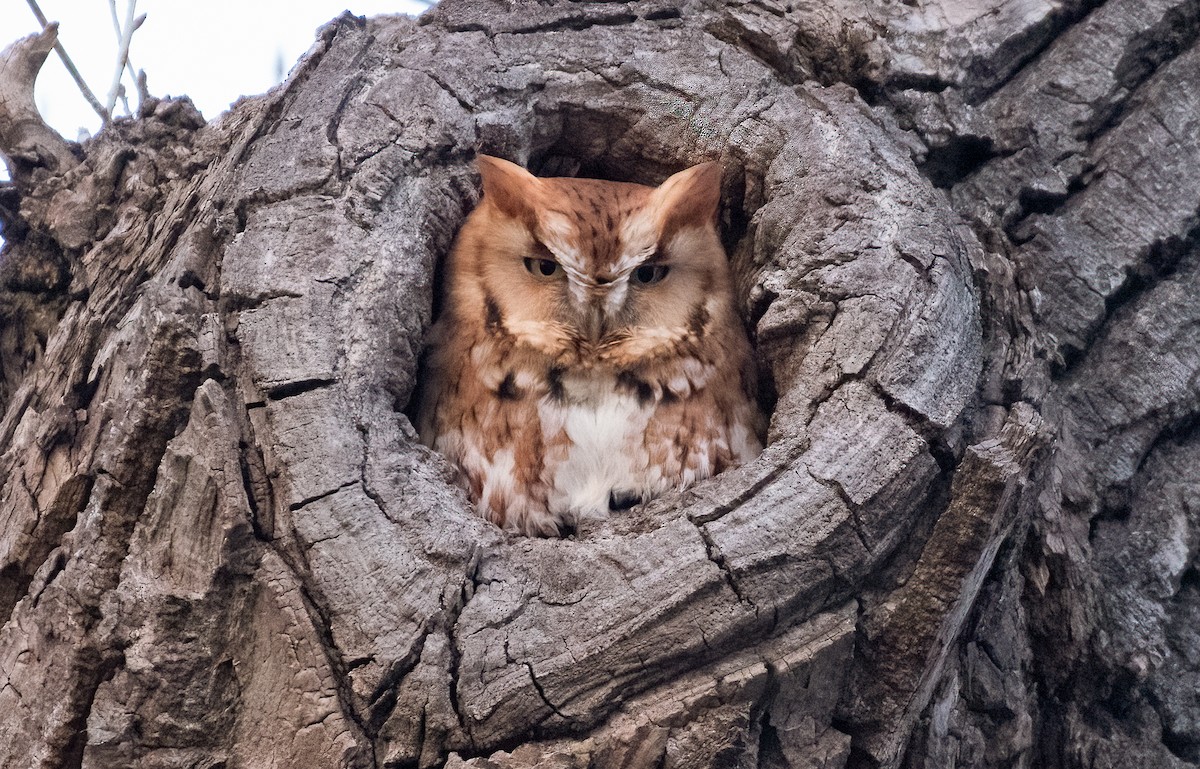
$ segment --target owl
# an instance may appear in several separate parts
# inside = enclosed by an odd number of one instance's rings
[[[748,337],[735,308],[728,263],[716,227],[721,171],[716,163],[705,163],[674,174],[658,187],[590,179],[540,178],[506,160],[480,155],[477,161],[483,188],[481,201],[464,223],[445,267],[443,308],[429,335],[425,382],[416,417],[421,441],[450,459],[479,514],[508,531],[552,537],[576,526],[581,518],[606,515],[744,463],[761,452],[764,420],[756,402],[756,370]]]

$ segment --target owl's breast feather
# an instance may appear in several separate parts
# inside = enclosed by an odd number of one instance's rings
[[[650,471],[650,460],[643,438],[656,405],[639,400],[636,395],[618,390],[615,381],[566,377],[564,381],[565,398],[544,398],[537,408],[546,445],[558,445],[564,448],[548,457],[547,472],[552,489],[548,500],[550,510],[568,511],[580,515],[604,515],[609,509],[609,500],[614,489],[630,490],[643,499],[661,493],[668,485],[659,473]]]

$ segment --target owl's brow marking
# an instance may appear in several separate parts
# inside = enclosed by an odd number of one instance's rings
[[[566,216],[558,212],[549,212],[541,218],[539,231],[534,233],[535,239],[548,250],[570,275],[583,275],[584,267],[580,262],[579,256],[573,244],[579,239],[577,229]]]

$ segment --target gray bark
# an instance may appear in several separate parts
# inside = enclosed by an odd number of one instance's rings
[[[1200,6],[1186,1],[857,3],[687,2],[509,4],[447,0],[420,20],[342,18],[329,25],[286,84],[207,125],[186,101],[150,101],[137,121],[118,121],[79,151],[36,130],[42,152],[0,130],[15,182],[0,191],[6,245],[0,265],[0,643],[0,767],[980,767],[1193,766],[1200,762],[1200,442],[1200,327],[1197,175],[1200,171]],[[529,164],[536,171],[655,183],[691,163],[717,158],[725,165],[723,227],[772,408],[769,446],[756,462],[556,540],[509,537],[474,516],[443,460],[418,445],[407,417],[441,257],[477,195],[471,161],[477,149]],[[0,56],[1,96],[33,85],[4,62],[29,54],[20,46]]]

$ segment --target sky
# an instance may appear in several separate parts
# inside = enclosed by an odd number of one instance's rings
[[[189,95],[208,121],[213,119],[240,96],[262,93],[279,82],[314,41],[316,29],[346,10],[361,16],[402,13],[419,14],[428,4],[415,0],[139,0],[135,13],[147,15],[143,25],[133,33],[129,57],[135,68],[146,71],[149,92],[156,96]],[[112,85],[118,46],[109,0],[37,0],[48,20],[60,22],[59,38],[96,97],[103,103]],[[55,53],[51,53],[38,78],[35,98],[44,120],[67,139],[78,140],[81,129],[91,134],[99,130],[100,119],[83,98]],[[41,30],[26,0],[0,0],[0,50],[19,38]],[[126,72],[124,80],[132,108],[136,109],[136,88]],[[124,21],[128,0],[115,0],[118,17]],[[8,176],[0,162],[0,179]]]

